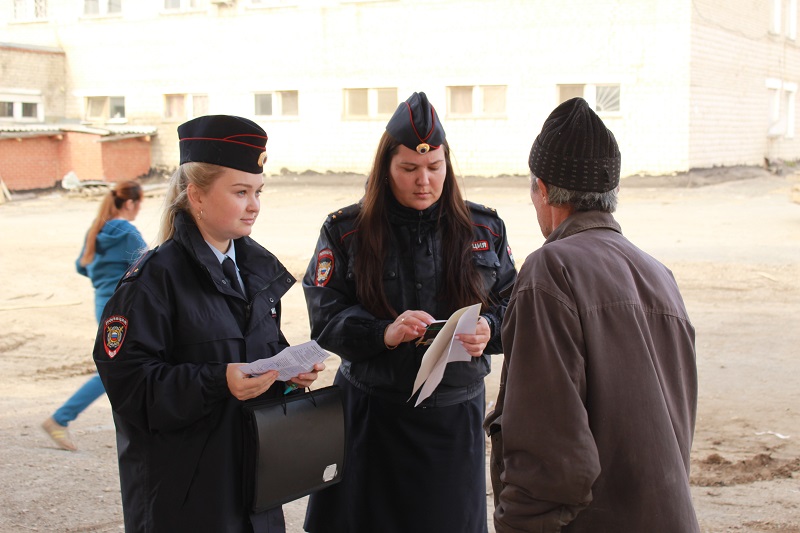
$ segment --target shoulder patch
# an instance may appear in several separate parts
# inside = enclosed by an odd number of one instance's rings
[[[325,248],[318,253],[318,257],[316,271],[316,286],[321,287],[327,285],[334,268],[334,256],[332,250],[328,248]]]
[[[140,257],[136,262],[132,264],[126,272],[121,281],[129,281],[137,278],[141,273],[145,265],[155,254],[159,246],[157,246]]]
[[[121,348],[128,328],[128,322],[127,318],[121,315],[112,315],[103,322],[103,338],[105,350],[109,358],[113,359],[117,354]]]

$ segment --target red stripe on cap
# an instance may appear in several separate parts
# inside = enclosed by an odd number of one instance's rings
[[[222,139],[218,138],[194,137],[179,139],[180,142],[184,141],[193,140],[203,140],[210,141],[225,142],[242,145],[261,150],[266,150],[266,146],[255,145],[248,143],[232,140],[228,140],[232,138],[226,138]],[[249,137],[255,137],[260,138],[267,139],[267,137],[252,135],[243,135]],[[237,137],[236,135],[231,137]]]
[[[435,128],[435,111],[432,105],[431,107],[431,115],[432,125],[431,129],[423,139],[418,132],[415,126],[413,118],[413,114],[409,105],[408,102],[404,102],[407,107],[409,112],[411,125],[416,135],[421,142],[425,142],[432,134]],[[441,145],[431,145],[434,149],[438,149]]]

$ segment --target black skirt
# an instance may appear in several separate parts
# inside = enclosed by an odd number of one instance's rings
[[[335,381],[343,390],[348,439],[345,471],[342,482],[310,496],[304,528],[309,533],[408,533],[487,533],[487,513],[484,433],[482,427],[485,410],[485,392],[463,403],[442,407],[413,407],[414,402],[398,403],[360,391],[338,372]]]

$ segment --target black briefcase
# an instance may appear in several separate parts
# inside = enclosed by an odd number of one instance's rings
[[[294,394],[262,402],[245,403],[243,407],[245,418],[245,456],[244,463],[245,497],[249,499],[253,512],[261,512],[300,498],[341,481],[345,462],[345,430],[342,397],[338,386],[334,385],[300,394]]]

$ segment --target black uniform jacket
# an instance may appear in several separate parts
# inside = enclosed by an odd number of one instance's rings
[[[357,299],[354,263],[359,241],[354,221],[361,207],[355,204],[331,214],[323,224],[316,250],[303,281],[303,285],[311,322],[311,336],[323,347],[343,357],[340,371],[351,383],[367,392],[404,402],[409,398],[426,347],[416,347],[414,342],[404,343],[394,350],[387,350],[383,340],[384,330],[393,320],[374,317]],[[390,242],[384,266],[383,286],[389,302],[398,313],[408,310],[424,310],[437,319],[448,319],[457,308],[437,297],[442,283],[442,245],[438,203],[423,211],[406,208],[391,197],[387,214],[390,224]],[[505,226],[495,210],[467,202],[473,223],[474,234],[472,259],[491,299],[491,307],[482,311],[492,328],[492,337],[483,355],[468,362],[448,363],[443,379],[435,392],[423,405],[447,405],[468,400],[483,391],[483,379],[490,371],[489,353],[502,353],[500,329],[508,300],[500,296],[501,291],[514,284],[516,272],[507,240]]]
[[[151,252],[129,270],[105,308],[94,350],[94,359],[112,405],[116,427],[125,526],[126,532],[153,531],[204,531],[227,532],[252,531],[243,494],[241,402],[234,398],[227,387],[226,366],[232,362],[248,362],[274,355],[288,345],[280,330],[280,298],[296,281],[273,255],[247,236],[235,241],[237,262],[248,294],[246,300],[227,284],[221,266],[190,217],[183,213],[177,215],[175,236]],[[282,384],[275,383],[265,395],[282,395]]]

